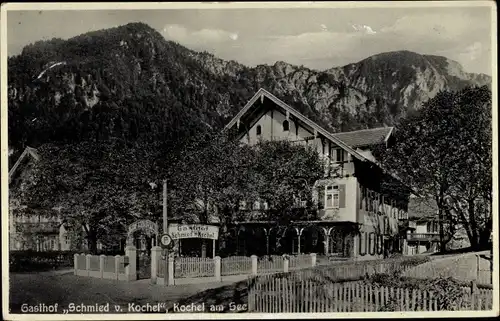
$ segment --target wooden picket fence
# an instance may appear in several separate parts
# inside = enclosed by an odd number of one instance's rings
[[[471,288],[464,287],[462,297],[454,307],[444,307],[440,298],[434,292],[415,289],[377,286],[359,281],[350,281],[339,283],[327,283],[310,280],[281,277],[273,277],[250,284],[248,295],[249,312],[275,313],[298,312],[364,312],[387,311],[430,311],[453,310],[469,311],[476,310],[492,310],[492,289],[476,289],[471,295]]]
[[[328,281],[335,282],[349,280],[359,280],[366,276],[381,273],[393,274],[396,270],[402,272],[422,262],[425,262],[425,258],[396,258],[394,259],[388,259],[357,261],[332,262],[331,264],[312,267],[293,271],[288,278],[292,277],[301,280],[319,277]]]
[[[290,256],[289,259],[289,269],[292,270],[299,269],[307,267],[311,267],[311,255],[309,254],[298,254],[300,255]]]
[[[257,268],[258,273],[264,273],[262,274],[270,273],[283,272],[284,268],[284,261],[282,256],[273,255],[267,256],[268,255],[261,257],[258,259]]]
[[[252,261],[251,257],[241,256],[236,256],[232,257],[221,258],[221,276],[230,275],[250,275],[252,272]]]
[[[188,257],[182,258],[183,257],[174,259],[174,278],[185,278],[208,277],[215,277],[215,267],[214,260],[211,258]]]

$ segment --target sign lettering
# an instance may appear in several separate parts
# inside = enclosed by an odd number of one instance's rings
[[[195,224],[183,225],[175,224],[171,224],[168,228],[168,234],[172,237],[170,238],[174,239],[199,238],[217,240],[219,235],[219,227],[210,225]]]
[[[133,223],[129,226],[128,233],[129,235],[133,233],[138,230],[142,230],[143,231],[148,232],[151,234],[158,234],[158,228],[157,224],[149,220],[140,220]]]

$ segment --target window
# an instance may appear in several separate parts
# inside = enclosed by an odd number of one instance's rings
[[[256,130],[256,135],[259,136],[261,135],[261,126],[259,125],[257,125]]]
[[[428,222],[427,225],[427,232],[430,233],[437,233],[438,231],[438,226],[437,222]]]
[[[336,162],[340,163],[344,162],[344,151],[341,149],[337,149],[336,152]]]
[[[283,131],[289,131],[289,122],[286,120],[284,120],[282,126],[283,124]]]
[[[325,207],[328,208],[339,208],[339,191],[338,186],[326,186],[325,197]]]
[[[336,163],[343,163],[347,161],[348,156],[347,152],[340,148],[332,148],[330,155],[331,155],[331,159]]]

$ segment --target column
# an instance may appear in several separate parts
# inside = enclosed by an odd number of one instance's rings
[[[127,266],[125,266],[125,273],[128,281],[135,280],[137,279],[136,263],[137,259],[137,250],[135,246],[127,246],[125,249],[125,254],[128,258],[128,262],[129,262]]]
[[[220,282],[222,280],[221,277],[221,257],[217,256],[214,258],[215,270],[215,277],[216,281]]]
[[[86,264],[85,271],[86,269],[85,275],[87,276],[89,275],[90,267],[90,261],[92,256],[91,254],[87,254],[86,257]]]
[[[157,284],[158,271],[158,267],[159,261],[161,257],[161,251],[162,251],[161,247],[157,246],[153,246],[151,250],[151,280],[152,284]]]
[[[258,271],[258,259],[256,255],[252,255],[251,257],[252,263],[252,275],[257,275]]]
[[[297,252],[300,256],[301,250],[301,236],[303,232],[304,228],[298,229],[299,228],[295,228],[297,232],[298,238],[298,250]]]
[[[169,256],[167,259],[168,259],[168,283],[164,283],[168,285],[173,285],[175,284],[174,273],[174,257]]]
[[[99,257],[99,268],[100,276],[101,280],[103,277],[104,269],[105,257],[107,257],[103,254],[102,253]]]
[[[74,254],[74,275],[77,275],[78,267],[78,260],[79,254]]]
[[[289,260],[288,255],[284,255],[283,257],[284,263],[283,261],[284,271],[285,273],[289,272]]]
[[[317,258],[316,253],[312,253],[310,254],[311,258],[311,265],[312,267],[316,266],[316,264]]]

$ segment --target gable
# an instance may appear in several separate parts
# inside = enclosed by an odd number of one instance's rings
[[[21,155],[13,166],[9,172],[9,185],[13,179],[14,179],[21,171],[22,173],[24,168],[29,167],[28,163],[32,160],[38,161],[39,160],[39,156],[36,149],[27,146]]]
[[[267,91],[261,88],[235,117],[225,126],[224,130],[232,132],[239,138],[250,132],[257,120],[263,116],[266,112],[274,109],[279,110],[292,122],[301,124],[302,128],[310,129],[313,137],[324,138],[328,140],[343,149],[357,159],[364,161],[371,161],[324,129]]]

